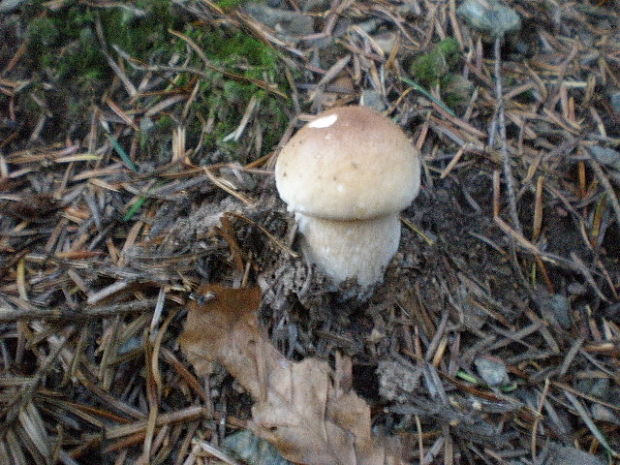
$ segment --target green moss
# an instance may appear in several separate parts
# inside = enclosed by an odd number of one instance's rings
[[[31,20],[27,30],[29,41],[29,57],[40,65],[38,67],[50,76],[61,79],[71,73],[74,76],[79,76],[84,70],[92,71],[95,67],[103,68],[101,62],[102,57],[95,46],[96,40],[93,32],[87,29],[88,24],[95,19],[85,11],[76,11],[82,9],[74,6],[56,13],[45,11],[36,13],[40,16]]]
[[[462,77],[457,71],[459,56],[458,42],[452,38],[446,38],[435,45],[429,53],[418,56],[411,65],[409,69],[415,83],[426,89],[438,87],[442,100],[448,107],[453,109],[461,107],[468,99],[471,94],[473,87],[472,83]]]
[[[468,102],[473,90],[473,84],[462,76],[458,74],[448,74],[442,78],[440,86],[442,99],[450,108],[459,108]]]
[[[257,99],[256,116],[263,122],[263,148],[267,151],[277,142],[288,121],[289,101],[255,83],[259,81],[276,85],[285,93],[288,86],[277,50],[241,30],[224,25],[189,22],[170,0],[143,0],[103,3],[98,7],[76,0],[67,0],[59,10],[48,10],[42,0],[33,0],[24,10],[24,20],[28,22],[29,54],[32,69],[36,70],[35,81],[51,83],[65,94],[64,108],[57,110],[62,121],[68,117],[80,122],[92,103],[110,84],[115,75],[109,67],[96,32],[96,22],[100,22],[105,43],[112,58],[117,56],[114,47],[121,49],[129,55],[148,63],[167,63],[174,54],[190,59],[188,65],[206,72],[199,77],[192,73],[177,73],[165,90],[192,89],[199,78],[199,91],[190,107],[190,112],[182,123],[186,126],[188,147],[202,139],[205,157],[215,153],[223,159],[239,159],[239,144],[248,147],[251,141],[244,139],[238,144],[222,140],[236,129],[251,99]],[[185,104],[180,104],[176,107],[167,109],[171,116],[163,115],[154,118],[146,136],[140,138],[140,146],[144,153],[160,153],[165,148],[174,127],[182,121],[177,113]],[[187,42],[170,34],[169,29],[183,31],[207,56],[210,66],[206,66],[198,54],[187,47]],[[224,0],[216,2],[223,10],[240,6],[244,0]],[[144,73],[126,66],[123,71],[136,83]],[[144,96],[142,103],[148,108],[167,96]],[[205,135],[203,125],[211,117],[213,121],[212,131]],[[249,126],[243,138],[252,132]]]
[[[446,38],[433,47],[433,49],[428,53],[420,56],[414,61],[410,67],[410,71],[414,79],[422,85],[426,87],[433,87],[446,75],[455,67],[458,62],[459,55],[458,42],[453,38]]]
[[[240,69],[246,68],[249,64],[255,69],[245,69],[252,75],[256,75],[263,71],[274,70],[278,62],[278,53],[268,45],[240,30],[221,27],[216,28],[211,26],[197,27],[193,23],[185,26],[183,33],[199,45],[210,60],[215,64],[226,67],[226,71],[232,71],[229,67]],[[184,41],[178,41],[176,52],[182,52],[186,49]]]
[[[279,89],[285,91],[288,85],[285,79],[277,52],[268,45],[239,30],[188,25],[183,32],[201,47],[213,67],[218,70],[208,69],[206,79],[202,79],[198,96],[191,108],[193,114],[200,114],[207,118],[211,117],[215,120],[212,131],[203,137],[205,152],[216,152],[222,157],[242,161],[238,155],[239,143],[224,141],[224,138],[236,129],[250,101],[254,97],[257,101],[258,119],[270,122],[264,126],[263,150],[269,150],[278,140],[288,121],[286,110],[291,103],[286,100],[255,84],[256,80],[277,85]],[[187,132],[188,139],[197,138],[202,128],[200,124],[188,125]],[[185,47],[183,40],[177,44],[179,53],[184,53]],[[194,57],[194,65],[200,67],[202,63],[198,57]],[[190,79],[186,78],[176,83],[180,86]],[[237,75],[236,80],[227,73]]]
[[[158,132],[165,132],[170,131],[174,128],[175,124],[174,120],[168,115],[163,114],[157,121],[156,125]]]
[[[248,0],[220,0],[215,2],[222,10],[227,11],[243,5],[244,4],[248,2]]]
[[[123,5],[105,10],[101,16],[106,38],[109,44],[116,45],[130,55],[148,61],[149,57],[147,52],[151,53],[162,49],[169,49],[170,36],[168,29],[175,29],[181,26],[180,18],[174,14],[172,2],[165,0],[138,0],[131,7]]]
[[[26,15],[32,15],[28,28],[30,58],[50,76],[59,81],[69,78],[74,79],[83,77],[87,82],[109,76],[111,72],[103,54],[95,32],[95,24],[98,17],[101,22],[104,36],[108,45],[116,45],[132,56],[145,59],[156,49],[169,47],[169,39],[168,28],[181,27],[180,17],[174,15],[172,3],[166,0],[138,0],[132,4],[128,3],[117,3],[110,7],[93,8],[76,1],[65,2],[64,7],[56,11],[45,10],[37,1],[26,11]]]
[[[62,8],[50,9],[43,0],[35,0],[24,4],[22,19],[27,26],[28,50],[25,61],[33,71],[33,82],[45,82],[47,89],[42,92],[41,98],[51,103],[60,94],[64,95],[60,105],[49,105],[60,128],[73,123],[87,124],[83,119],[94,99],[108,86],[114,75],[102,51],[102,46],[96,32],[96,22],[100,22],[105,43],[109,47],[112,57],[117,54],[110,46],[116,45],[132,56],[148,61],[150,57],[159,54],[169,55],[172,47],[168,28],[181,28],[185,22],[175,10],[172,2],[165,0],[137,0],[130,2],[101,3],[99,7],[76,0],[62,1]],[[128,67],[125,71],[131,79],[136,71]]]
[[[55,45],[58,41],[59,37],[59,33],[57,26],[53,20],[47,17],[39,17],[33,19],[29,24],[27,29],[31,45],[31,50],[36,48],[38,53],[41,53],[43,47],[49,47]]]

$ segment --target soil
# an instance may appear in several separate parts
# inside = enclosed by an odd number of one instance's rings
[[[193,292],[205,281],[237,288],[257,284],[263,289],[259,318],[273,345],[291,361],[315,357],[335,367],[341,354],[351,360],[353,389],[371,406],[374,433],[397,438],[403,445],[402,463],[561,463],[614,463],[620,450],[620,302],[620,239],[617,170],[592,156],[589,147],[603,146],[619,153],[620,110],[612,105],[620,87],[620,7],[615,1],[534,5],[518,0],[505,2],[522,16],[524,36],[511,36],[502,45],[506,122],[504,137],[498,127],[493,48],[453,15],[449,2],[310,2],[307,11],[294,1],[257,6],[262,15],[281,14],[304,30],[297,33],[247,15],[242,2],[190,2],[169,21],[193,20],[184,40],[175,35],[133,62],[97,35],[97,18],[107,7],[71,2],[57,10],[38,1],[0,14],[0,265],[0,417],[0,463],[217,463],[190,457],[197,440],[221,449],[225,439],[250,425],[252,399],[221,366],[205,377],[196,377],[177,343]],[[423,188],[411,206],[402,212],[402,242],[381,283],[369,292],[350,280],[337,287],[300,254],[295,222],[276,192],[271,170],[279,149],[316,109],[358,102],[363,93],[405,130],[422,151]],[[28,26],[36,19],[59,19],[70,10],[104,51],[102,61],[73,80],[61,75],[62,60],[43,67],[42,55],[30,46],[40,34]],[[424,54],[442,58],[432,46],[447,35],[458,37],[459,57],[448,72],[466,79],[451,109],[441,100],[447,79],[424,83],[426,94],[407,84],[409,65]],[[247,46],[247,39],[261,44],[260,61],[206,61],[199,58],[201,26]],[[63,44],[58,38],[44,46],[57,57],[69,56],[87,33]],[[387,54],[369,39],[395,37]],[[253,72],[270,59],[273,48],[277,68]],[[299,39],[311,25],[324,36]],[[130,8],[149,11],[143,2],[135,2]],[[100,65],[108,71],[91,81]]]

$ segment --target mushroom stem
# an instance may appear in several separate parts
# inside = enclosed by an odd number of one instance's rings
[[[296,215],[300,231],[303,236],[303,246],[304,252],[314,264],[337,284],[349,278],[356,278],[358,283],[362,286],[369,286],[382,281],[384,271],[398,248],[400,237],[400,223],[398,213],[365,220],[342,221],[325,219],[299,214]]]

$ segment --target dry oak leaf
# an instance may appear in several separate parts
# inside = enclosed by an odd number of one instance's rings
[[[299,362],[290,362],[273,347],[258,323],[257,310],[261,297],[259,288],[234,289],[214,284],[201,286],[196,301],[190,304],[185,330],[180,339],[182,349],[199,374],[209,373],[212,361],[221,363],[249,393],[255,401],[252,411],[252,420],[249,424],[254,433],[272,443],[287,460],[308,465],[394,465],[402,463],[396,446],[388,448],[388,440],[372,435],[370,407],[348,387],[350,374],[332,370],[326,362],[311,357]]]

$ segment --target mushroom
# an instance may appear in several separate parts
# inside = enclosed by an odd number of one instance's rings
[[[388,118],[369,108],[360,106],[344,106],[323,112],[296,133],[280,152],[275,168],[276,185],[280,196],[295,215],[302,238],[302,250],[309,260],[337,284],[354,277],[360,285],[367,288],[382,281],[385,269],[398,248],[400,237],[399,212],[407,207],[418,193],[420,184],[420,167],[418,150],[411,144],[402,130]]]

